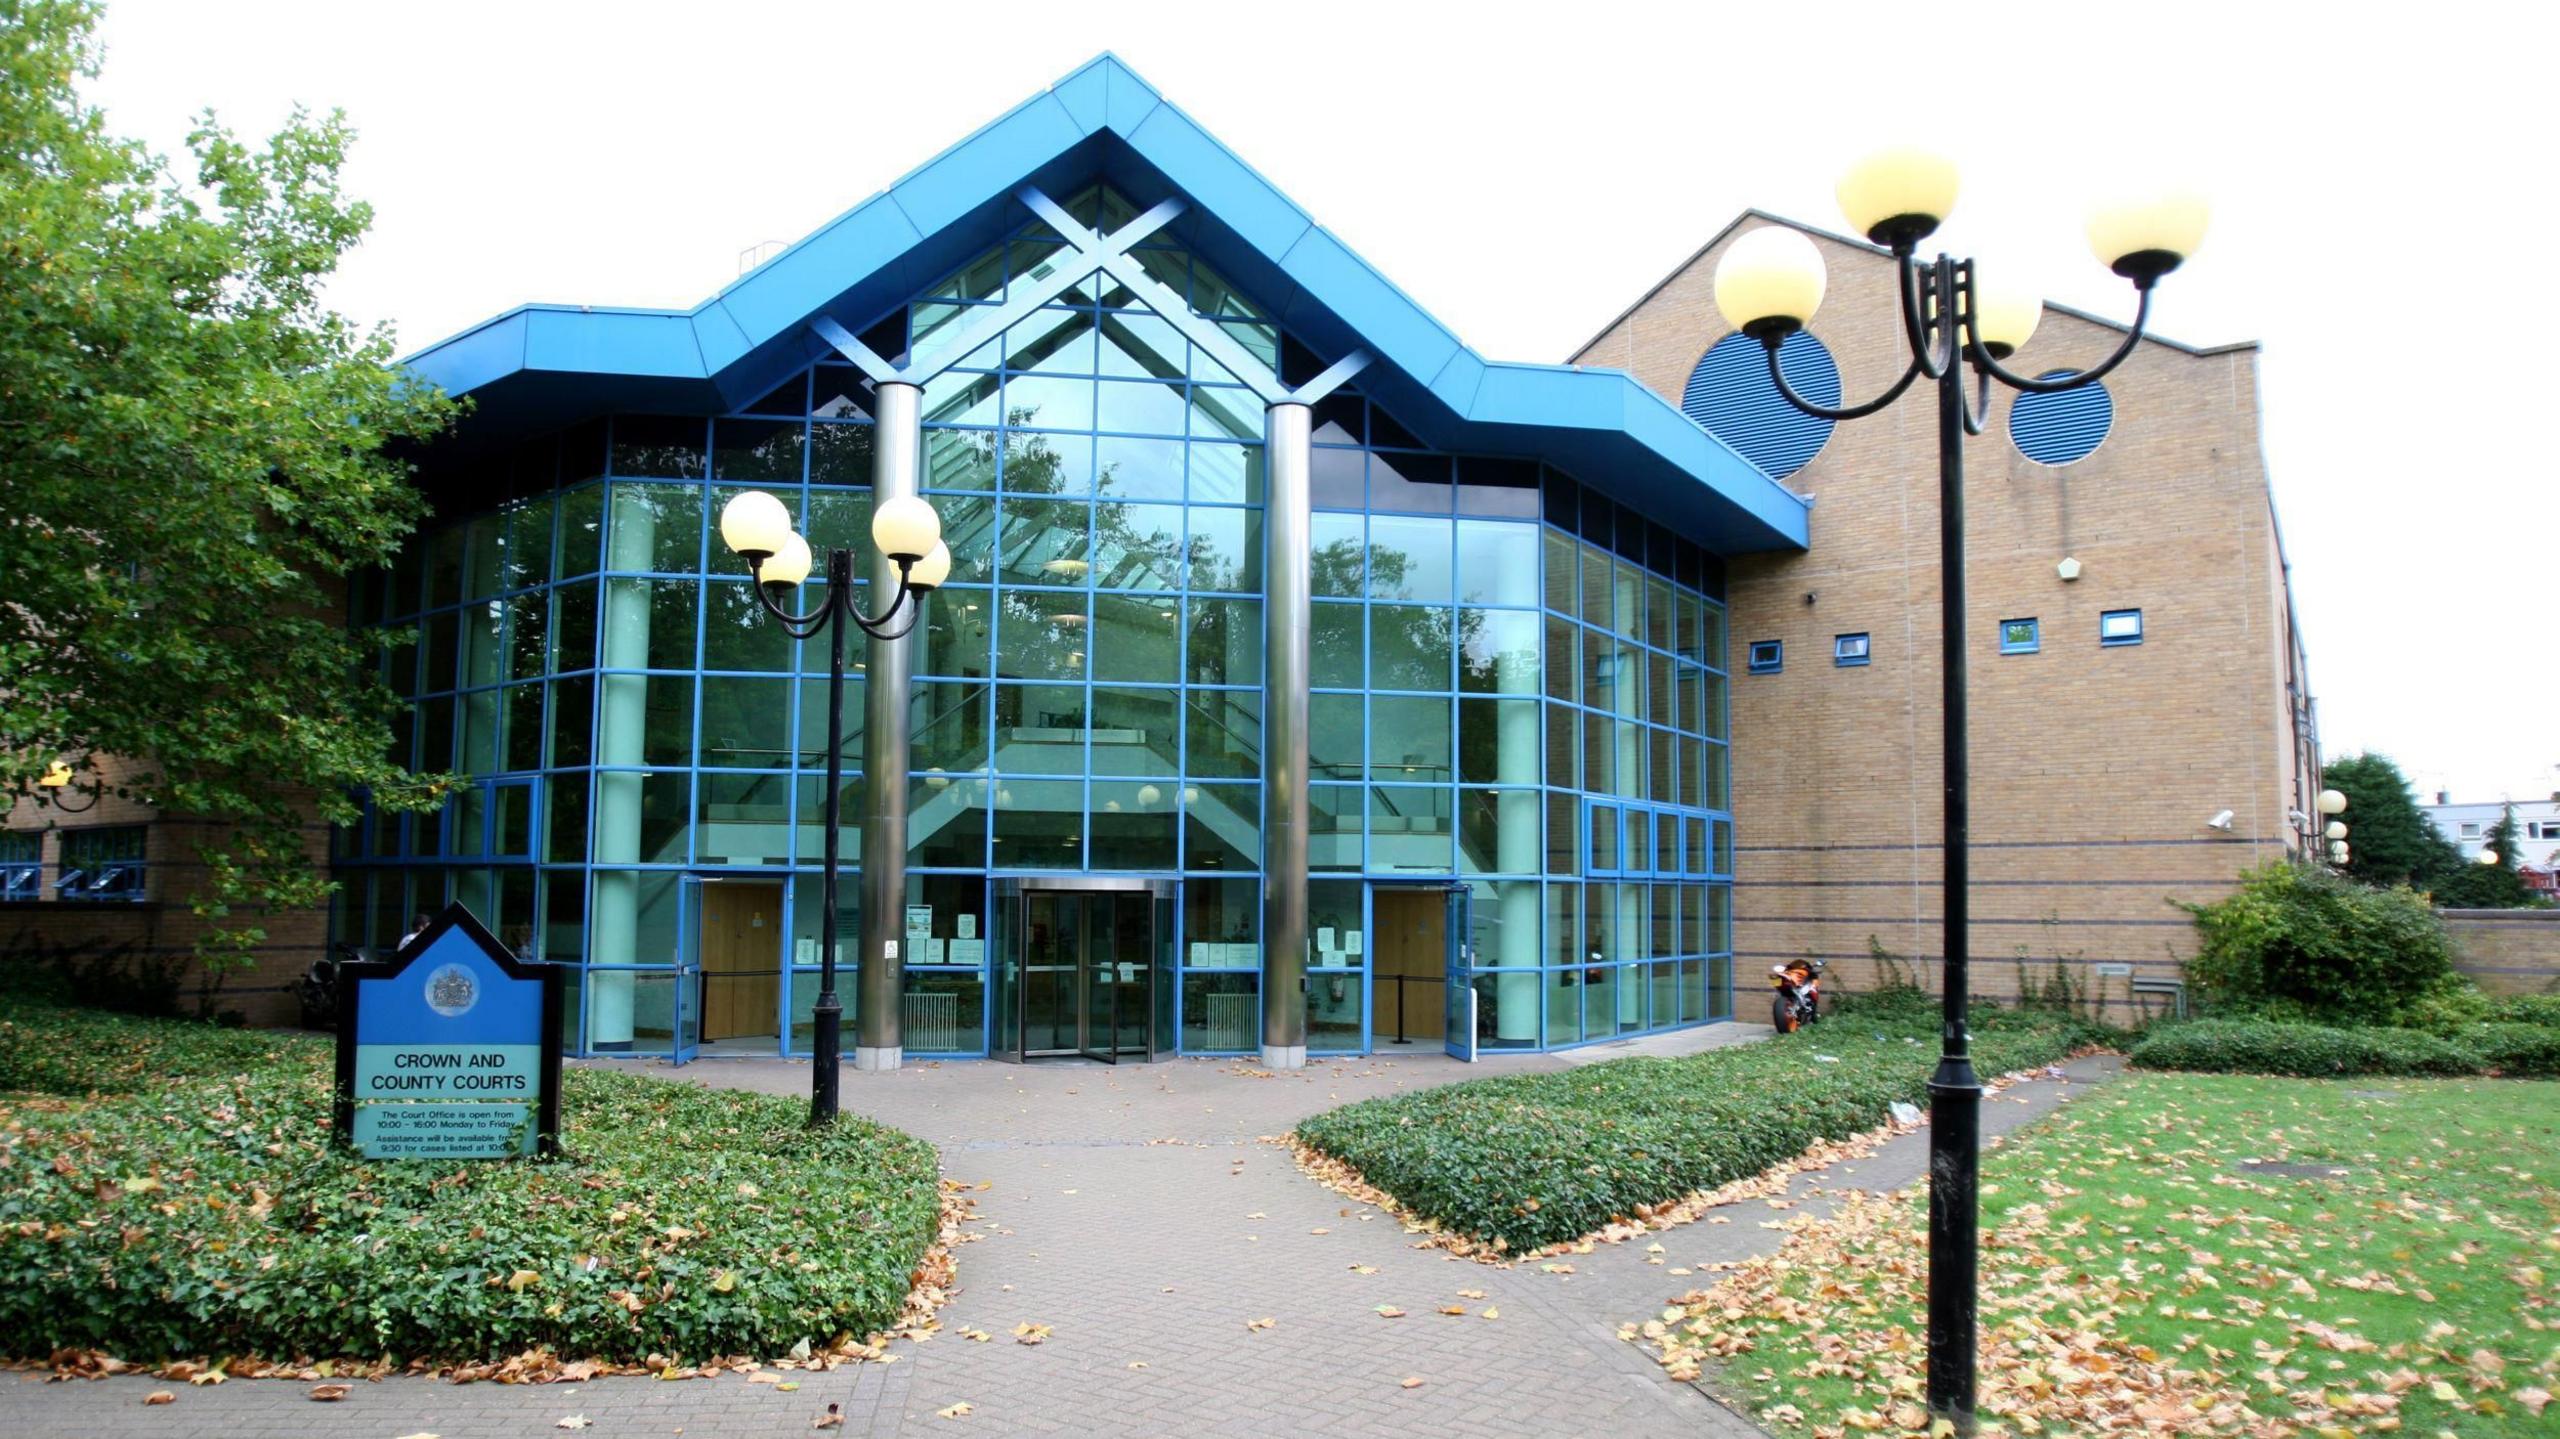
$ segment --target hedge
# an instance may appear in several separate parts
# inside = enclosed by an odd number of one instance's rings
[[[2451,1077],[2490,1074],[2520,1077],[2560,1077],[2560,1029],[2536,1024],[2506,1022],[2469,1025],[2444,1036],[2413,1029],[2374,1027],[2344,1028],[2266,1020],[2209,1020],[2155,1029],[2129,1056],[2130,1065],[2148,1069],[2309,1077],[2371,1075]]]
[[[1350,1165],[1410,1212],[1455,1232],[1517,1252],[1574,1239],[1637,1212],[1758,1173],[1822,1141],[1840,1139],[1883,1123],[1892,1102],[1922,1102],[1938,1056],[1934,1034],[1880,1028],[1877,1022],[1834,1020],[1795,1035],[1678,1059],[1638,1058],[1611,1061],[1567,1072],[1480,1080],[1350,1104],[1301,1123],[1296,1134],[1307,1146]],[[2037,1023],[2028,1015],[1984,1025],[1973,1042],[1976,1067],[1986,1076],[2049,1063],[2076,1049],[2082,1031],[2065,1020]]]
[[[471,1360],[546,1347],[561,1355],[624,1362],[780,1354],[805,1338],[818,1346],[891,1328],[938,1225],[937,1156],[922,1140],[853,1118],[813,1134],[801,1102],[580,1067],[564,1074],[565,1161],[371,1163],[331,1144],[329,1046],[296,1038],[58,1011],[21,1011],[0,1028],[0,1085],[64,1096],[128,1088],[129,1094],[84,1100],[0,1095],[0,1355],[38,1358],[57,1348],[99,1348],[136,1362],[197,1355]]]

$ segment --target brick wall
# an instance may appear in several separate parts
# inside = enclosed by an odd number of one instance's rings
[[[2449,910],[2443,915],[2457,950],[2457,966],[2484,989],[2495,994],[2560,993],[2560,910]]]
[[[90,944],[133,945],[143,955],[170,962],[185,961],[209,926],[190,906],[206,877],[197,845],[212,826],[207,821],[165,814],[109,794],[81,814],[64,814],[23,799],[5,813],[9,829],[44,829],[42,899],[0,904],[0,962],[26,963],[25,943],[35,938],[54,946]],[[327,943],[327,915],[319,908],[272,915],[258,921],[267,933],[252,969],[232,973],[223,981],[215,1007],[242,1012],[253,1024],[292,1024],[300,1017],[292,986]],[[145,825],[146,882],[143,901],[64,902],[52,887],[61,872],[62,834],[85,827]],[[303,830],[308,853],[326,863],[328,828],[314,822]],[[191,967],[181,979],[181,1004],[192,1004],[197,979]],[[110,760],[102,766],[110,784],[132,771],[128,763]]]
[[[1976,992],[2012,995],[2022,963],[2040,980],[2058,959],[2096,985],[2099,962],[2166,977],[2192,948],[2192,924],[2172,903],[2220,896],[2242,868],[2285,853],[2316,764],[2299,740],[2287,680],[2295,669],[2284,576],[2258,440],[2254,349],[2206,352],[2146,343],[2109,379],[2114,427],[2094,455],[2062,469],[2029,462],[2007,438],[2008,393],[1998,392],[1991,431],[1966,443]],[[1741,558],[1730,567],[1738,869],[1736,945],[1744,974],[1804,953],[1837,962],[1841,988],[1869,984],[1868,940],[1934,970],[1940,945],[1939,569],[1935,397],[1924,384],[1880,415],[1839,425],[1815,460],[1784,482],[1813,501],[1809,552]],[[1574,358],[1626,370],[1676,404],[1699,357],[1728,331],[1711,300],[1714,264],[1731,237],[1766,221],[1750,216],[1716,240]],[[1847,400],[1861,401],[1889,384],[1904,363],[1891,260],[1866,247],[1816,235],[1830,272],[1829,295],[1813,327],[1839,364]],[[2037,373],[2103,359],[2122,332],[2054,309],[2011,368]],[[2100,611],[2142,609],[2143,644],[2101,649]],[[2030,616],[2042,622],[2040,654],[1999,654],[1997,622]],[[1742,673],[1749,642],[1784,640],[1783,674]],[[1870,665],[1834,668],[1834,634],[1870,633]],[[2068,554],[2083,564],[2080,579],[2063,583],[2054,566]],[[2235,814],[2227,834],[2205,824],[2224,808]]]

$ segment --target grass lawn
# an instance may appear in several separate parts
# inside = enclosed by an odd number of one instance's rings
[[[2165,1433],[2333,1436],[2396,1432],[2477,1439],[2554,1433],[2560,1409],[2545,1412],[2560,1366],[2560,1083],[2480,1080],[2316,1080],[2146,1074],[2116,1081],[2014,1138],[1985,1158],[1981,1410],[1985,1434]],[[1776,1433],[1838,1436],[1922,1428],[1924,1195],[1917,1191],[1858,1199],[1830,1220],[1805,1220],[1779,1255],[1753,1262],[1639,1329],[1676,1375],[1703,1370]]]
[[[128,1362],[207,1357],[480,1362],[540,1347],[562,1358],[664,1367],[726,1356],[778,1356],[804,1340],[819,1350],[893,1327],[939,1224],[938,1161],[923,1141],[849,1116],[821,1135],[805,1128],[805,1103],[584,1068],[563,1074],[564,1161],[365,1162],[330,1141],[331,1045],[304,1037],[20,1006],[0,1015],[0,1357],[42,1357],[57,1349],[104,1351]]]

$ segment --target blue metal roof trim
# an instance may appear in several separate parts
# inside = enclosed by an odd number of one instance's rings
[[[1009,197],[1026,180],[1153,169],[1151,190],[1173,187],[1195,206],[1174,231],[1314,344],[1367,345],[1381,359],[1359,382],[1437,444],[1539,455],[1731,552],[1806,546],[1806,503],[1621,371],[1487,361],[1108,52],[998,118],[688,311],[524,305],[413,354],[402,363],[456,395],[487,391],[476,420],[535,413],[534,403],[727,408],[762,391],[774,371],[820,352],[803,326],[819,312],[859,324],[990,244],[1014,222]]]

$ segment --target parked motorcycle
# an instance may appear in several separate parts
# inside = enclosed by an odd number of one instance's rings
[[[1772,1003],[1772,1025],[1781,1034],[1793,1033],[1803,1026],[1820,1022],[1820,962],[1802,958],[1781,966],[1773,966],[1771,972],[1776,989]]]

